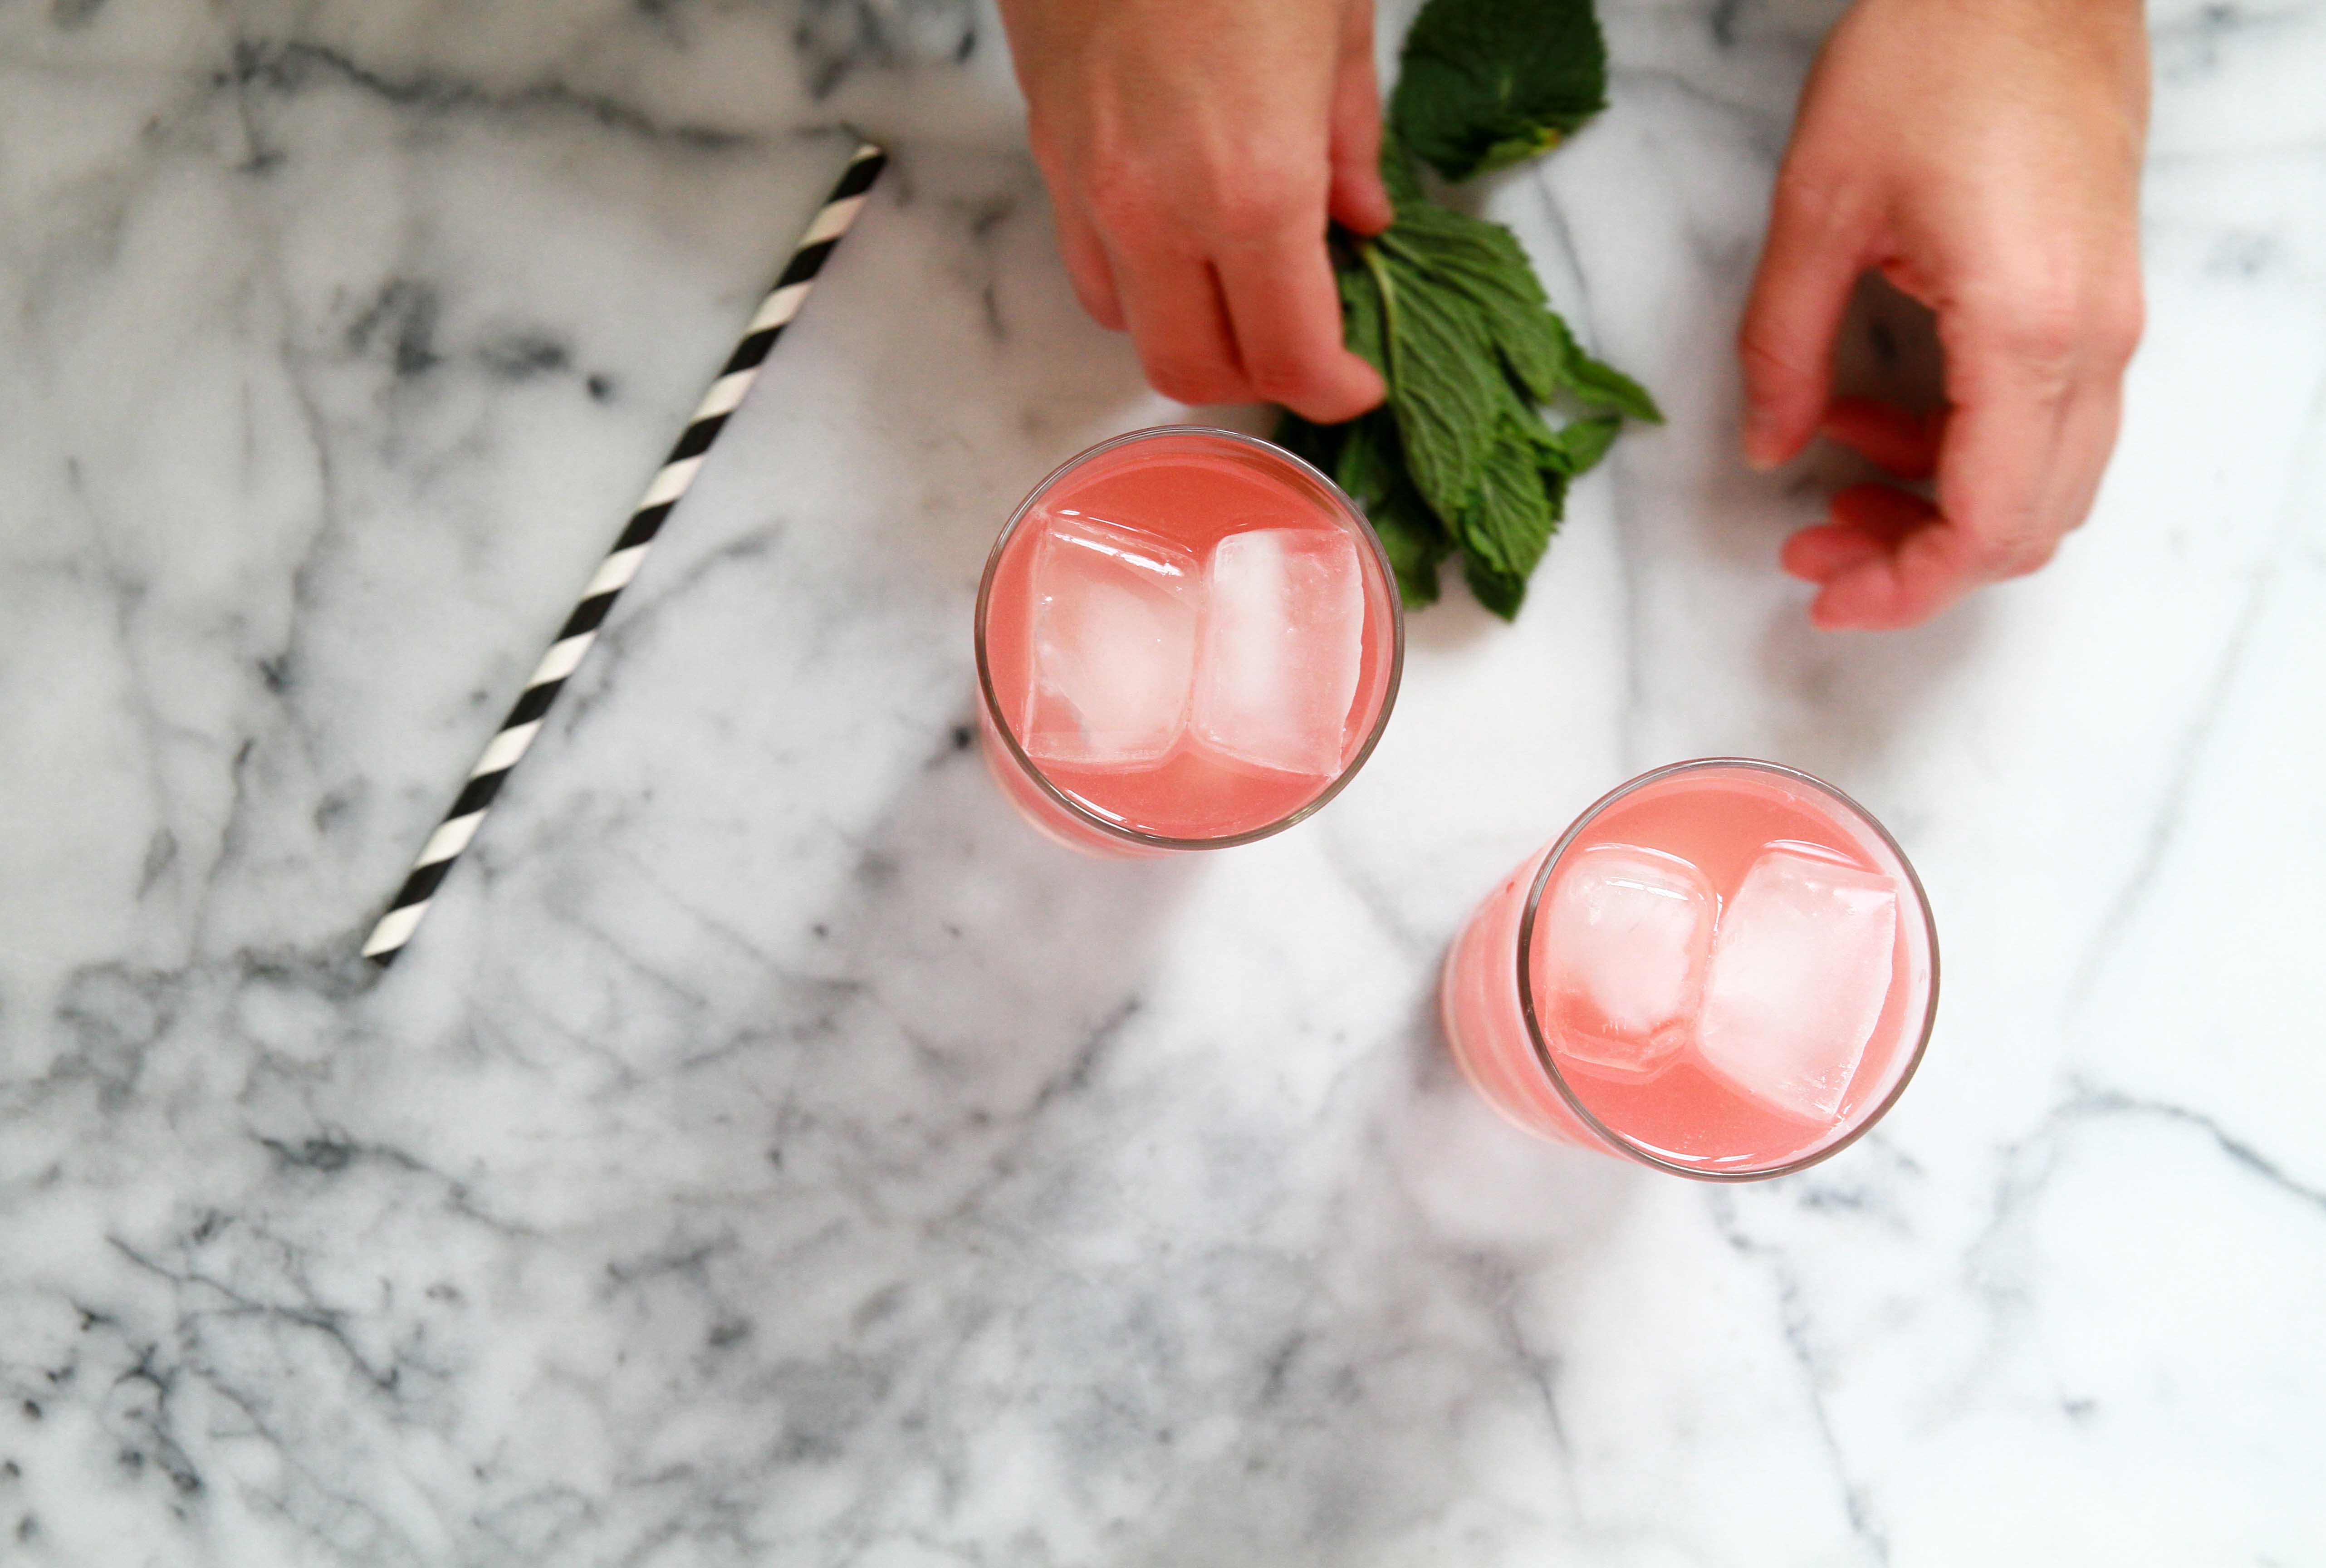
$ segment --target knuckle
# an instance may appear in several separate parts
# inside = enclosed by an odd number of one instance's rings
[[[1793,359],[1782,350],[1767,325],[1755,318],[1748,317],[1740,327],[1737,335],[1737,350],[1748,370],[1781,373],[1791,372],[1794,368]]]
[[[2049,564],[2059,547],[2055,539],[2027,534],[2016,534],[1981,540],[1974,550],[1974,568],[1989,580],[2002,580],[2031,574]]]
[[[1231,400],[1234,390],[1228,377],[1218,368],[1188,360],[1164,359],[1149,362],[1147,378],[1157,391],[1176,401],[1187,404],[1203,404]]]
[[[1326,170],[1321,166],[1312,173],[1262,161],[1242,168],[1232,167],[1212,173],[1205,178],[1202,202],[1215,237],[1231,243],[1260,241],[1281,233],[1311,206],[1321,213],[1324,203]]]
[[[1984,322],[1987,337],[2014,362],[2062,379],[2072,362],[2089,345],[2095,317],[2088,283],[2070,260],[2031,257],[2008,271],[1999,270],[1968,308]]]
[[[1970,568],[1977,577],[1989,580],[2007,575],[2006,568],[2011,558],[2013,547],[2012,541],[2004,537],[1986,537],[1973,540],[1967,552]]]
[[[1855,189],[1837,173],[1814,161],[1789,161],[1780,173],[1772,193],[1772,227],[1781,227],[1810,238],[1844,233],[1857,226],[1860,207]]]
[[[2004,323],[2006,341],[2020,359],[2044,369],[2062,368],[2075,356],[2083,334],[2082,311],[2072,292],[2049,282],[2024,289]]]
[[[1117,153],[1103,153],[1093,158],[1084,175],[1084,196],[1091,216],[1103,229],[1114,234],[1139,233],[1150,228],[1158,204],[1156,182],[1149,172],[1134,160]]]
[[[2052,562],[2058,551],[2058,542],[2052,538],[2025,542],[2014,552],[2006,566],[2007,575],[2023,576],[2040,571]]]
[[[1815,376],[1815,367],[1795,351],[1789,341],[1778,335],[1768,323],[1749,317],[1737,332],[1737,351],[1746,386],[1766,393],[1776,392]]]
[[[2146,322],[2146,308],[2142,288],[2136,276],[2127,284],[2113,290],[2102,310],[2101,337],[2104,346],[2117,364],[2130,360],[2144,335]]]
[[[1112,233],[1154,236],[1166,230],[1194,230],[1214,241],[1233,244],[1274,239],[1314,214],[1316,230],[1322,235],[1332,168],[1320,149],[1313,167],[1270,148],[1229,146],[1187,153],[1114,145],[1096,148],[1084,160],[1080,182],[1088,208],[1100,227]]]
[[[2138,279],[2098,281],[2079,275],[2071,267],[2057,266],[2026,270],[2012,280],[2003,280],[1972,308],[1985,322],[1986,337],[2007,359],[2052,388],[2062,390],[2078,374],[2099,367],[2119,372],[2135,351],[2145,326],[2145,308]]]
[[[1321,389],[1321,379],[1307,364],[1286,359],[1270,358],[1251,366],[1251,388],[1265,400],[1288,406],[1298,402]]]

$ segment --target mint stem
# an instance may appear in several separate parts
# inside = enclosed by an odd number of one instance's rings
[[[1384,328],[1382,347],[1388,383],[1393,387],[1401,372],[1398,360],[1398,342],[1396,294],[1390,273],[1379,254],[1382,236],[1360,244],[1358,253],[1361,260],[1373,277],[1383,300]]]

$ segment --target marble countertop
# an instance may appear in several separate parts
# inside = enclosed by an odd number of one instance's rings
[[[1904,636],[1818,636],[1772,555],[1848,462],[1828,452],[1764,479],[1737,466],[1730,336],[1788,113],[1832,0],[1607,0],[1614,107],[1565,151],[1491,190],[1586,335],[1653,386],[1674,417],[1593,476],[1515,628],[1453,596],[1415,621],[1401,705],[1370,769],[1317,820],[1248,850],[1153,865],[1073,859],[1012,817],[971,751],[970,604],[991,532],[1031,480],[1092,438],[1172,416],[1065,286],[991,15],[965,0],[23,0],[0,7],[0,1527],[8,1564],[1706,1564],[2326,1562],[2326,966],[2318,957],[2326,853],[2326,5],[2154,4],[2159,89],[2146,240],[2153,321],[2098,513],[2052,568]],[[1605,787],[1658,761],[1717,751],[1767,755],[1830,776],[1886,817],[1929,882],[1947,952],[1945,1005],[1918,1084],[1875,1136],[1799,1178],[1717,1190],[1509,1134],[1456,1080],[1431,1021],[1433,965],[1474,900]],[[896,165],[401,965],[379,979],[353,953],[846,152],[845,122],[892,141]],[[1915,355],[1875,310],[1852,341],[1856,375],[1912,376]]]

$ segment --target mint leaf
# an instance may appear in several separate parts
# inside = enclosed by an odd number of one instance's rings
[[[1559,520],[1543,480],[1536,445],[1525,431],[1506,424],[1498,430],[1475,492],[1456,519],[1456,534],[1469,565],[1488,579],[1514,581],[1518,589],[1511,592],[1506,583],[1494,600],[1510,607],[1495,611],[1508,618],[1523,596],[1523,581],[1540,561]]]
[[[1398,222],[1376,242],[1465,296],[1484,313],[1498,352],[1521,387],[1536,403],[1550,403],[1562,392],[1572,393],[1579,401],[1654,424],[1663,419],[1651,397],[1636,381],[1579,348],[1568,323],[1553,309],[1516,236],[1503,226],[1432,206],[1400,210]]]
[[[1545,466],[1555,470],[1563,480],[1579,477],[1599,463],[1623,428],[1619,416],[1603,415],[1572,421],[1551,435],[1544,450]]]
[[[1400,595],[1408,606],[1416,608],[1435,602],[1438,594],[1437,566],[1455,548],[1436,514],[1430,510],[1409,480],[1391,415],[1379,410],[1341,428],[1347,433],[1335,473],[1338,484],[1360,503],[1373,525],[1397,578]]]
[[[1500,225],[1434,206],[1424,192],[1416,157],[1455,179],[1538,152],[1596,109],[1605,97],[1605,51],[1588,0],[1428,0],[1407,42],[1405,69],[1385,127],[1381,168],[1396,211],[1390,230],[1369,240],[1335,229],[1329,237],[1348,348],[1381,370],[1389,390],[1385,406],[1343,425],[1318,426],[1287,415],[1277,438],[1335,478],[1371,518],[1410,607],[1436,600],[1441,565],[1458,550],[1473,593],[1493,613],[1511,618],[1562,518],[1568,483],[1603,460],[1626,416],[1660,422],[1661,411],[1639,383],[1584,351],[1549,300],[1516,237]],[[1596,411],[1553,429],[1540,406],[1561,401]]]
[[[1465,561],[1465,577],[1475,597],[1483,606],[1506,621],[1514,620],[1523,602],[1526,583],[1523,578],[1483,567],[1474,557]]]
[[[1395,208],[1401,210],[1410,205],[1425,203],[1426,200],[1412,157],[1394,123],[1384,124],[1379,163],[1383,182]]]
[[[1455,551],[1443,526],[1413,488],[1398,445],[1394,421],[1385,409],[1338,425],[1318,425],[1287,411],[1272,436],[1277,443],[1326,473],[1361,507],[1381,540],[1406,606],[1415,609],[1435,602],[1439,594],[1437,565]]]
[[[1349,427],[1345,425],[1318,425],[1288,410],[1282,414],[1271,438],[1276,443],[1326,474],[1334,473]]]
[[[1394,428],[1386,414],[1377,411],[1336,428],[1344,436],[1332,471],[1337,485],[1369,511],[1393,490],[1409,484],[1395,443]]]
[[[1579,349],[1563,321],[1558,324],[1567,342],[1568,361],[1566,385],[1580,401],[1651,424],[1662,424],[1664,415],[1650,394],[1636,380]]]
[[[1552,531],[1554,535],[1563,519],[1568,477],[1553,464],[1545,462],[1539,467],[1538,475],[1552,520]]]
[[[1409,488],[1401,493],[1403,499],[1378,502],[1368,513],[1393,569],[1402,602],[1410,608],[1419,608],[1436,602],[1439,596],[1438,565],[1454,551],[1436,517]]]
[[[1338,270],[1336,276],[1342,304],[1345,345],[1387,378],[1389,374],[1385,305],[1380,283],[1372,268],[1360,261]]]
[[[1465,520],[1465,539],[1492,534],[1495,548],[1488,555],[1499,555],[1507,569],[1522,577],[1531,573],[1540,562],[1560,519],[1543,484],[1535,447],[1523,432],[1506,426],[1490,456],[1476,505]]]
[[[1651,395],[1637,381],[1602,361],[1582,354],[1573,362],[1569,381],[1570,388],[1582,402],[1614,410],[1622,415],[1650,424],[1663,424],[1663,415]]]
[[[1459,512],[1476,486],[1494,426],[1499,374],[1492,336],[1482,315],[1465,298],[1437,285],[1428,273],[1402,259],[1385,244],[1368,247],[1364,258],[1382,295],[1388,340],[1387,369],[1389,397],[1408,468],[1423,499],[1443,518]]]
[[[1572,339],[1554,312],[1516,237],[1503,226],[1434,207],[1400,210],[1398,223],[1379,240],[1464,295],[1484,314],[1500,354],[1521,386],[1538,402],[1549,402],[1566,385]]]
[[[1605,107],[1605,47],[1590,0],[1428,0],[1407,36],[1389,117],[1405,146],[1451,182],[1512,164],[1547,150]]]

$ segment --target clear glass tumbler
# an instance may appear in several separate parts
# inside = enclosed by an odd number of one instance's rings
[[[1940,959],[1931,910],[1913,868],[1884,827],[1841,791],[1798,770],[1745,758],[1706,758],[1658,768],[1610,791],[1489,894],[1447,954],[1441,985],[1442,1021],[1457,1065],[1487,1102],[1521,1129],[1695,1178],[1730,1181],[1782,1175],[1828,1158],[1868,1130],[1895,1103],[1921,1059],[1936,1017]]]
[[[1072,458],[1038,484],[1005,523],[988,559],[976,605],[975,636],[984,758],[1006,797],[1039,831],[1080,852],[1136,857],[1236,845],[1272,835],[1310,816],[1346,785],[1375,747],[1393,706],[1403,660],[1403,621],[1392,573],[1377,536],[1356,506],[1322,473],[1270,443],[1226,430],[1171,425],[1120,435]]]

